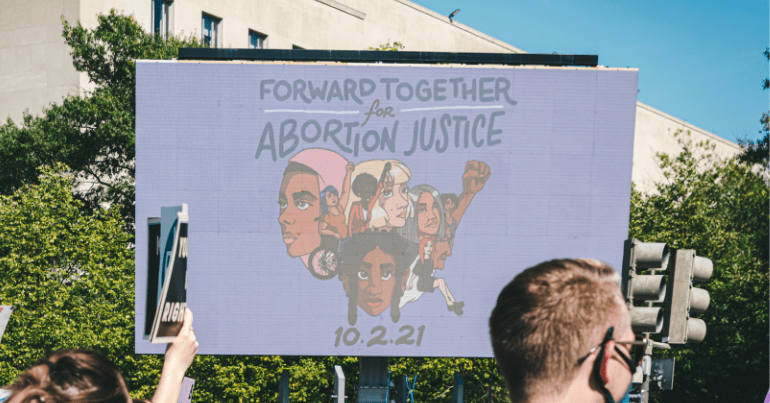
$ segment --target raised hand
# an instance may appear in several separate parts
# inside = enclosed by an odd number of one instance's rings
[[[177,403],[185,372],[191,365],[198,350],[198,343],[192,326],[193,320],[192,312],[186,308],[182,328],[173,343],[169,344],[167,348],[160,380],[156,391],[152,399],[152,403]]]
[[[192,327],[193,319],[193,313],[186,308],[182,328],[173,343],[169,344],[165,356],[165,362],[173,369],[184,373],[192,363],[197,352],[199,344],[196,339],[195,333]]]
[[[468,161],[465,167],[465,171],[463,175],[463,193],[470,194],[474,194],[483,189],[485,183],[491,175],[490,167],[486,163],[479,161]]]

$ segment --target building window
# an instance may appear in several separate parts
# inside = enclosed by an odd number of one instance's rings
[[[168,0],[152,0],[153,10],[152,11],[153,25],[153,33],[160,35],[162,38],[167,39],[171,33],[170,16],[170,12],[172,1]]]
[[[218,47],[219,43],[219,35],[220,31],[221,19],[215,17],[204,13],[202,15],[202,36],[201,40],[203,45],[209,47],[214,48]]]
[[[249,42],[248,47],[252,49],[262,49],[266,48],[266,42],[267,36],[252,30],[249,30]]]

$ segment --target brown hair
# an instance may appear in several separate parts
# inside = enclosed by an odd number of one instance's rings
[[[18,380],[7,388],[12,392],[7,402],[12,403],[125,403],[132,401],[124,380],[118,369],[109,360],[97,353],[86,350],[76,349],[55,351],[39,361],[28,370],[19,376]]]
[[[577,373],[579,358],[592,348],[592,337],[599,327],[607,325],[624,303],[619,291],[619,277],[616,271],[607,264],[593,260],[577,260],[565,259],[548,261],[527,269],[515,277],[501,292],[489,321],[491,339],[495,357],[502,375],[506,382],[512,401],[526,401],[536,395],[562,394]]]

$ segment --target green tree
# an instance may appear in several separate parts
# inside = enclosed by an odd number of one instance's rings
[[[92,30],[63,21],[63,34],[65,41],[72,49],[73,62],[76,70],[87,74],[95,89],[88,94],[67,96],[59,105],[53,105],[37,118],[26,113],[18,126],[10,120],[0,127],[0,194],[10,194],[25,184],[36,182],[38,166],[51,166],[58,161],[67,164],[73,172],[76,185],[95,183],[79,195],[85,202],[85,207],[93,210],[103,203],[119,204],[128,222],[133,222],[135,135],[135,73],[134,64],[136,59],[169,59],[177,57],[179,47],[199,46],[195,38],[165,40],[159,36],[145,33],[132,17],[121,16],[113,10],[107,15],[99,15],[99,25]]]
[[[713,155],[708,144],[694,145],[684,141],[684,151],[676,157],[661,155],[661,165],[668,179],[657,185],[657,193],[646,195],[633,191],[629,235],[644,241],[667,242],[671,247],[696,250],[698,255],[710,258],[715,267],[710,281],[703,286],[711,295],[711,305],[702,316],[708,327],[708,334],[702,343],[671,352],[660,352],[661,356],[673,355],[677,358],[674,390],[654,393],[653,397],[660,402],[685,402],[762,401],[768,391],[768,306],[769,228],[767,171],[759,171],[737,158],[722,161]]]
[[[0,383],[9,384],[49,349],[85,347],[100,351],[122,367],[131,368],[154,361],[160,369],[157,357],[133,357],[134,291],[133,266],[134,254],[128,243],[132,235],[125,231],[123,219],[115,209],[84,213],[81,201],[74,199],[71,192],[72,176],[57,174],[67,168],[56,165],[42,170],[36,185],[24,185],[11,195],[0,196],[0,276],[0,303],[16,306],[0,346]]]
[[[770,111],[762,114],[760,120],[761,128],[760,133],[764,136],[754,141],[748,140],[738,140],[739,143],[743,148],[740,159],[746,162],[754,164],[762,164],[766,167],[770,168]],[[764,91],[770,88],[770,78],[764,78],[762,85]],[[766,48],[763,54],[766,59],[770,62],[770,48]]]

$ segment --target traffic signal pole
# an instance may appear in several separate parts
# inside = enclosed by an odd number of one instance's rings
[[[632,401],[648,403],[651,380],[661,389],[670,390],[673,386],[674,358],[652,360],[654,348],[671,350],[673,345],[687,345],[700,342],[706,337],[706,322],[690,315],[704,312],[708,307],[710,299],[707,291],[693,286],[692,282],[707,282],[712,275],[713,265],[709,259],[697,256],[694,250],[684,250],[670,249],[666,243],[645,243],[635,239],[625,240],[624,249],[621,289],[629,310],[634,333],[644,335],[646,341],[645,354],[641,366],[633,378],[633,383],[639,385],[636,393],[632,394]],[[663,342],[657,342],[650,338],[655,335],[661,336]],[[663,306],[655,306],[662,302]],[[645,270],[650,274],[643,274]]]

